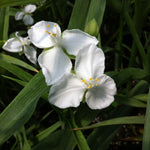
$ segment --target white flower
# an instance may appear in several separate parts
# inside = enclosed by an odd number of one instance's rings
[[[31,13],[33,13],[36,9],[36,5],[30,4],[26,6],[25,7],[21,12],[17,12],[15,16],[15,19],[18,20],[22,20],[23,19],[24,24],[27,25],[32,25],[34,22],[33,18],[31,17]]]
[[[61,30],[58,24],[53,22],[41,21],[31,27],[31,28],[28,32],[29,37],[32,43],[39,48],[49,48],[48,50],[40,54],[38,60],[40,66],[45,77],[46,81],[47,84],[50,85],[54,83],[60,79],[65,73],[70,72],[72,65],[70,60],[68,56],[63,52],[63,47],[67,52],[72,55],[76,55],[78,51],[84,47],[85,46],[91,43],[96,44],[98,43],[98,40],[94,37],[86,33],[76,29],[70,30],[65,30],[61,35]]]
[[[17,35],[18,33],[17,31],[16,33],[16,37],[12,38],[7,40],[3,46],[3,49],[9,52],[21,52],[23,51],[25,55],[29,60],[31,62],[34,64],[36,64],[37,61],[36,54],[37,53],[35,49],[31,46],[30,45],[31,42],[30,41],[28,37],[26,37],[24,38]]]
[[[96,46],[92,44],[89,46],[87,46],[80,50],[76,57],[75,68],[76,75],[71,73],[67,74],[56,83],[51,87],[49,95],[49,102],[58,107],[61,108],[75,107],[79,106],[79,105],[83,98],[85,92],[85,102],[86,100],[88,106],[92,109],[101,109],[106,107],[110,105],[114,100],[114,96],[116,92],[116,86],[113,79],[103,73],[104,71],[104,55],[101,49],[96,47]]]

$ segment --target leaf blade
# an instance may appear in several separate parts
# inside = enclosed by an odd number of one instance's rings
[[[0,7],[13,6],[15,6],[25,4],[33,3],[41,1],[42,0],[26,0],[22,1],[18,0],[10,0],[12,1],[8,0],[1,0],[0,3]]]
[[[147,102],[147,106],[145,119],[144,130],[143,139],[142,150],[146,150],[150,149],[150,133],[149,135],[150,127],[150,90],[149,88],[149,93]]]
[[[49,89],[46,84],[43,76],[41,70],[36,76],[31,79],[31,80],[25,87],[16,97],[8,106],[0,115],[0,143],[2,143],[6,141],[10,136],[24,125],[24,123],[26,123],[32,114],[35,108],[39,98]]]
[[[79,128],[72,129],[75,130],[81,130],[90,129],[102,126],[114,125],[123,124],[144,124],[145,120],[144,116],[130,116],[126,117],[122,117],[111,119],[101,122],[88,126]]]
[[[9,63],[17,65],[32,71],[37,72],[38,72],[38,70],[32,66],[19,59],[13,57],[8,55],[4,54],[1,53],[0,55],[0,59],[1,59]]]

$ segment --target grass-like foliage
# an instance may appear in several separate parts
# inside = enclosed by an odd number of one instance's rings
[[[18,0],[0,0],[0,150],[94,150],[134,150],[150,150],[150,92],[149,88],[150,80],[150,0],[48,0],[26,0],[22,1]],[[78,107],[71,107],[67,108],[63,105],[64,109],[56,107],[55,102],[50,103],[55,99],[54,95],[61,91],[58,86],[54,87],[53,84],[46,84],[45,76],[42,69],[41,61],[30,57],[31,51],[38,56],[42,53],[48,52],[49,48],[45,47],[35,47],[35,43],[31,41],[31,48],[19,37],[27,37],[31,28],[32,20],[29,19],[34,19],[33,25],[41,20],[54,22],[61,27],[62,33],[58,39],[65,37],[63,31],[68,29],[65,33],[73,29],[79,29],[87,33],[92,36],[99,41],[97,47],[101,48],[105,56],[105,75],[110,76],[116,85],[117,91],[114,97],[114,101],[109,106],[102,109],[91,109],[86,101],[86,95],[91,87],[91,83],[89,82],[82,101]],[[16,53],[12,53],[5,51],[4,45],[8,39],[14,38],[17,34],[17,39],[22,41],[22,49]],[[67,59],[71,60],[72,66],[71,73],[76,74],[75,63],[79,56],[75,56],[71,54],[63,47],[63,53]],[[32,4],[36,5],[36,10],[32,11],[25,8],[26,4]],[[16,20],[16,13],[23,11],[23,16]],[[53,69],[56,74],[60,70]],[[62,96],[62,104],[65,97]],[[58,36],[53,33],[54,38]],[[65,88],[60,84],[61,89]],[[45,31],[50,35],[50,31]],[[58,65],[63,67],[63,63]],[[55,93],[54,89],[59,89]],[[83,78],[84,84],[87,84]],[[62,80],[58,82],[63,84]],[[104,94],[101,90],[98,92]],[[45,56],[42,56],[42,60]],[[53,97],[51,100],[51,94]]]

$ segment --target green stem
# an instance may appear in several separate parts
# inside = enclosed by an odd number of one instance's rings
[[[73,133],[75,140],[78,146],[79,150],[90,150],[90,149],[85,138],[83,134],[80,130],[74,130]],[[79,128],[78,127],[76,124],[74,117],[73,111],[70,109],[69,112],[70,117],[69,122],[68,122],[71,129]]]

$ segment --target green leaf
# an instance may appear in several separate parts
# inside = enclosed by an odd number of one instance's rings
[[[150,148],[150,88],[149,91],[147,103],[146,114],[145,119],[144,130],[143,139],[142,150],[149,150]]]
[[[25,129],[23,126],[19,131],[17,131],[14,135],[16,139],[16,142],[20,144],[18,144],[18,148],[16,146],[16,150],[17,149],[20,148],[18,149],[26,150],[31,150],[31,148],[27,140]]]
[[[20,79],[24,81],[29,81],[32,77],[32,75],[26,72],[22,69],[5,61],[0,59],[0,67],[4,68],[5,70],[9,70],[8,71],[16,76]]]
[[[36,136],[37,140],[40,141],[47,137],[53,132],[57,129],[62,125],[65,124],[61,121],[59,121],[57,122],[48,128],[41,132],[37,135]]]
[[[1,28],[0,35],[0,40],[7,40],[8,39],[8,35],[9,21],[9,7],[5,7],[7,8],[0,8],[0,30]],[[1,0],[0,2],[1,4]]]
[[[80,150],[90,150],[90,149],[87,143],[86,139],[83,134],[82,131],[78,130],[77,131],[73,131],[73,135],[79,149]],[[69,110],[65,112],[67,120],[66,121],[67,126],[68,125],[70,129],[77,128],[77,126],[75,120],[74,114],[72,110],[71,109],[67,109]]]
[[[72,135],[72,131],[66,130],[60,130],[56,132],[51,134],[47,137],[41,141],[35,146],[30,150],[42,150],[40,149],[47,150],[72,150],[74,148],[75,144],[75,142]]]
[[[111,126],[102,126],[97,128],[93,130],[91,134],[88,136],[87,140],[89,145],[91,149],[92,150],[107,150],[116,133],[120,127],[122,125],[115,125]],[[121,117],[129,114],[131,110],[131,107],[124,106],[120,106],[115,109],[110,110],[112,111],[108,111],[107,115],[109,118],[112,117]]]
[[[139,107],[143,108],[141,107],[146,107],[146,104],[144,103],[140,100],[138,100],[142,98],[143,97],[139,98],[135,96],[146,92],[147,92],[149,85],[149,83],[143,80],[142,80],[138,82],[135,87],[134,87],[125,95],[117,95],[115,99],[117,102],[123,104],[135,107]]]
[[[136,85],[135,87],[130,90],[127,94],[128,97],[134,96],[140,94],[147,92],[149,87],[149,83],[148,82],[144,80],[140,80]]]
[[[117,73],[115,72],[107,72],[106,74],[112,77],[115,81],[117,85],[118,86],[119,86],[128,82],[131,80],[140,80],[142,79],[149,80],[149,78],[150,74],[149,74],[145,71],[141,69],[137,68],[128,68],[124,69]]]
[[[9,16],[15,16],[18,11],[20,11],[20,9],[18,9],[10,7],[9,12]]]
[[[73,129],[75,130],[81,130],[90,129],[102,126],[114,125],[125,124],[144,124],[145,119],[144,116],[127,116],[129,117],[124,117],[116,118],[100,122],[89,126],[78,128]]]
[[[118,0],[113,1],[115,0],[109,0],[108,2],[107,0],[107,4],[110,8],[114,9],[117,13],[120,13],[122,9],[122,1]]]
[[[143,64],[144,69],[148,71],[149,70],[148,66],[149,68],[148,64],[148,60],[146,58],[146,54],[143,46],[141,42],[137,32],[135,28],[134,24],[130,16],[129,15],[127,10],[124,10],[124,15],[125,19],[130,31],[133,38],[135,42],[137,48],[141,57]]]
[[[22,127],[29,119],[34,111],[35,108],[39,98],[49,89],[45,83],[45,80],[43,76],[41,70],[37,75],[32,78],[31,80],[25,87],[16,97],[8,106],[0,115],[0,143],[1,143],[5,142],[8,138]]]
[[[106,4],[106,0],[91,0],[91,1],[88,12],[86,20],[86,24],[85,31],[92,35],[93,35],[97,36],[99,32],[99,30],[101,26],[105,10]]]
[[[1,76],[7,79],[11,80],[23,86],[24,86],[28,83],[23,81],[22,81],[18,79],[7,76],[3,75]]]
[[[145,108],[146,106],[146,104],[142,102],[135,98],[131,97],[130,98],[125,96],[117,95],[115,99],[115,101],[117,101],[119,103],[134,107]]]
[[[88,138],[88,143],[91,149],[92,150],[107,150],[111,141],[114,137],[116,133],[120,127],[121,126],[112,126],[110,127],[106,127],[96,128]]]
[[[0,55],[0,59],[12,64],[14,64],[22,67],[32,71],[38,72],[38,70],[32,66],[28,64],[21,60],[11,56],[4,54],[1,53]]]
[[[85,0],[76,0],[74,6],[72,14],[69,22],[68,29],[75,29],[75,28],[79,29],[84,30],[86,19],[89,7],[90,1],[91,0],[86,0],[86,3]]]
[[[5,41],[0,41],[0,48],[2,48],[3,44],[4,46]]]
[[[134,23],[136,28],[136,32],[137,31],[140,36],[141,34],[142,28],[146,20],[147,14],[146,10],[148,6],[150,3],[148,0],[135,0],[135,8],[134,19]]]
[[[133,98],[137,99],[141,101],[147,102],[148,96],[148,94],[139,94],[141,95],[137,95],[133,97]]]
[[[12,1],[8,0],[1,0],[0,3],[0,7],[13,6],[20,5],[33,3],[41,1],[42,0],[26,0],[22,1],[18,0],[10,0]]]

